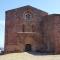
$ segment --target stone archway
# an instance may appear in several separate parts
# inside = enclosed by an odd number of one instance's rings
[[[26,44],[25,47],[25,51],[30,52],[31,52],[32,48],[31,49],[31,44]]]
[[[25,51],[30,52],[32,51],[33,47],[34,41],[32,36],[27,36],[24,41],[25,41]]]

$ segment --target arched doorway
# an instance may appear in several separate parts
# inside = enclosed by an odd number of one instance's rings
[[[25,51],[30,52],[31,52],[32,48],[31,50],[31,44],[26,44],[25,47]]]

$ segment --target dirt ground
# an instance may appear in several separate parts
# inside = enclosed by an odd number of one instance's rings
[[[0,60],[60,60],[60,55],[41,55],[33,54],[25,52],[21,53],[13,53],[2,55],[0,55]]]

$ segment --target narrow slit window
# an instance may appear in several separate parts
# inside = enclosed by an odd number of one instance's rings
[[[24,27],[25,27],[23,23],[22,30],[24,33]]]

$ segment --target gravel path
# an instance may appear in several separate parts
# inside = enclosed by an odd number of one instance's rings
[[[13,53],[2,55],[0,55],[0,60],[60,60],[60,55],[35,55],[25,52],[23,53]]]

